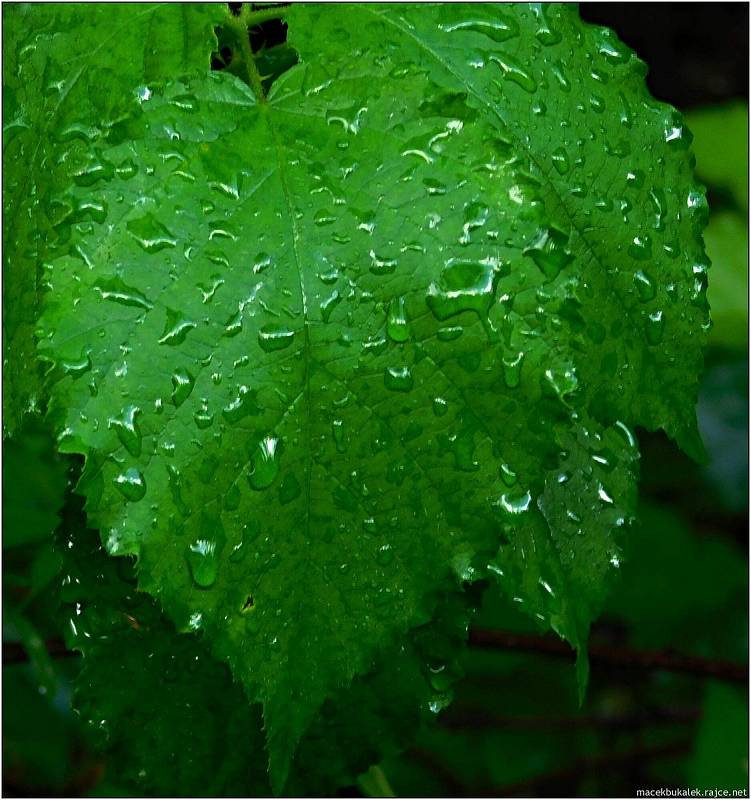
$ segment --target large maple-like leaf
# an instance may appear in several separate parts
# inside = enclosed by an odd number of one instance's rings
[[[232,75],[204,69],[210,49],[184,35],[182,48],[196,57],[159,62],[160,42],[134,48],[135,62],[157,64],[156,71],[114,74],[90,59],[92,103],[66,105],[66,122],[81,134],[47,145],[57,178],[32,211],[49,221],[39,351],[50,364],[51,408],[62,450],[87,457],[79,489],[111,555],[137,554],[140,587],[156,596],[178,628],[202,634],[263,709],[274,787],[283,788],[296,745],[327,700],[367,673],[411,630],[429,623],[441,595],[488,573],[518,602],[581,649],[620,554],[617,537],[632,512],[637,454],[632,427],[663,428],[693,454],[700,454],[693,409],[706,322],[703,194],[693,181],[688,136],[677,113],[648,97],[642,64],[610,32],[582,25],[572,7],[297,5],[284,11],[299,62],[276,79],[266,97],[241,25],[254,16],[218,20],[238,41]],[[73,81],[76,64],[49,56],[44,66],[51,86]],[[72,38],[90,42],[101,33],[80,10]],[[55,38],[56,17],[41,14],[35,41]],[[163,25],[185,30],[179,6],[162,9]]]

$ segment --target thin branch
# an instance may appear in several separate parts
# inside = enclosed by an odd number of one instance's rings
[[[593,641],[588,648],[590,663],[594,666],[605,666],[649,671],[656,670],[687,674],[747,685],[749,677],[748,665],[717,659],[711,659],[681,654],[665,650],[639,650],[618,646],[599,644]],[[470,630],[469,645],[479,649],[536,653],[573,660],[576,654],[567,643],[552,636],[522,634],[479,628]]]

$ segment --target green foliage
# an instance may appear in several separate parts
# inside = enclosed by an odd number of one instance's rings
[[[283,52],[250,52],[246,29],[269,14],[212,5],[84,6],[11,6],[7,18],[7,133],[6,250],[7,316],[6,428],[15,431],[27,408],[45,404],[61,452],[85,456],[78,489],[109,556],[137,556],[136,586],[122,576],[124,557],[113,561],[75,529],[65,555],[76,575],[65,591],[88,612],[73,620],[74,645],[87,655],[78,697],[88,719],[107,720],[112,746],[131,766],[123,778],[157,792],[190,792],[211,763],[210,792],[259,792],[265,785],[258,755],[268,753],[273,790],[331,790],[409,739],[424,713],[446,705],[476,591],[488,581],[578,648],[583,685],[589,624],[600,611],[634,509],[638,454],[632,428],[663,429],[694,457],[702,454],[694,410],[707,315],[703,193],[693,181],[688,135],[678,114],[646,93],[643,64],[608,31],[583,25],[572,6],[297,6],[281,9],[290,28]],[[209,72],[210,54],[222,44],[233,49],[228,71]],[[164,742],[164,730],[206,730],[206,739]],[[35,336],[46,371],[44,388],[33,369]]]

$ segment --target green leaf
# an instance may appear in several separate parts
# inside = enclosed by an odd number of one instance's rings
[[[147,77],[92,69],[99,105],[119,99],[117,120],[89,103],[68,110],[93,136],[49,145],[59,170],[59,193],[40,199],[40,209],[95,207],[84,223],[62,218],[44,268],[49,284],[39,328],[41,356],[50,363],[51,409],[62,451],[86,455],[79,489],[111,555],[137,554],[139,588],[155,595],[180,631],[199,631],[263,710],[274,790],[283,790],[297,745],[330,699],[342,697],[414,631],[428,627],[444,595],[491,572],[506,592],[581,648],[619,555],[617,535],[632,513],[636,454],[629,427],[663,428],[694,456],[702,453],[693,412],[707,317],[702,229],[707,214],[703,194],[693,181],[688,135],[678,113],[648,97],[642,64],[609,31],[582,25],[572,7],[300,5],[288,9],[289,43],[300,59],[259,96],[261,78],[236,18],[216,7],[236,41],[236,75],[200,70],[210,50],[191,40],[178,52],[196,52],[191,67],[160,56],[159,42],[145,51],[157,66]],[[80,9],[75,38],[91,45],[100,32]],[[68,85],[76,66],[64,59],[49,66],[50,79]],[[163,6],[166,30],[183,25],[181,6]]]
[[[114,133],[122,119],[127,97],[140,85],[158,76],[208,66],[214,38],[212,23],[217,14],[217,6],[191,4],[172,10],[161,4],[97,6],[65,5],[47,8],[29,2],[2,8],[5,43],[3,50],[3,210],[4,214],[3,237],[4,434],[16,432],[25,413],[37,409],[43,401],[42,378],[35,359],[35,332],[39,291],[47,261],[70,246],[70,228],[86,226],[107,212],[96,202],[82,196],[74,207],[60,193],[70,178],[70,165],[63,168],[55,156],[75,142],[93,143],[106,131]],[[89,151],[90,161],[80,161],[72,168],[77,182],[84,186],[99,175],[95,154]]]

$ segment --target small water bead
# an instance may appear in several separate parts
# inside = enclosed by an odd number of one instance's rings
[[[197,427],[201,430],[206,429],[212,425],[215,416],[209,411],[207,398],[202,398],[199,408],[194,414],[194,421]]]
[[[634,237],[628,248],[628,252],[631,257],[637,260],[644,261],[652,258],[652,243],[650,237],[646,235]]]
[[[217,542],[211,539],[199,538],[187,548],[186,556],[194,582],[201,588],[209,588],[215,583],[218,571]]]
[[[136,467],[131,467],[116,476],[113,480],[114,485],[127,500],[134,502],[141,500],[144,496],[147,488],[143,474]]]
[[[654,282],[645,271],[639,270],[634,275],[634,281],[640,301],[643,302],[647,302],[653,299],[656,295],[656,288]]]
[[[441,397],[435,397],[432,405],[434,414],[438,417],[442,417],[447,413],[448,409],[448,404],[447,400]]]
[[[553,152],[551,157],[554,166],[556,170],[560,175],[564,175],[570,171],[570,164],[568,155],[563,147],[558,147]]]
[[[516,484],[517,479],[517,475],[508,464],[504,463],[499,467],[499,473],[502,480],[505,485],[510,488]]]
[[[504,357],[502,361],[504,382],[507,387],[511,389],[519,387],[521,379],[521,372],[523,361],[525,356],[524,352],[520,352]]]
[[[258,333],[258,341],[261,348],[266,352],[273,352],[285,349],[291,345],[294,339],[295,333],[284,326],[276,324],[262,326]]]
[[[248,477],[249,485],[255,490],[262,490],[268,488],[277,476],[279,471],[280,443],[278,438],[271,436],[266,436],[258,445],[251,460],[252,470]]]
[[[179,408],[182,404],[190,395],[195,384],[195,380],[191,373],[186,369],[178,369],[172,376],[172,381],[173,389],[171,398],[175,407]]]
[[[372,273],[379,276],[391,274],[395,271],[398,263],[397,259],[380,254],[376,254],[374,250],[370,250],[369,255],[370,255],[371,263],[369,268]]]
[[[332,423],[332,435],[336,446],[337,452],[341,453],[345,452],[344,422],[340,419],[335,419]]]
[[[649,344],[653,346],[659,345],[663,339],[665,322],[662,310],[649,314],[646,329],[646,334]]]
[[[93,365],[91,358],[90,352],[86,352],[80,359],[68,361],[63,361],[60,365],[64,375],[77,378],[88,372],[92,369]]]
[[[387,332],[390,339],[395,342],[402,343],[408,340],[410,335],[409,326],[406,315],[404,297],[398,297],[390,302],[387,317]]]
[[[463,327],[459,326],[449,326],[440,328],[437,332],[437,337],[439,341],[447,342],[448,341],[453,341],[459,338],[463,332]]]
[[[142,441],[142,436],[137,423],[136,418],[141,412],[140,408],[134,405],[130,405],[124,410],[120,418],[112,418],[108,420],[108,427],[115,430],[117,436],[121,443],[132,456],[137,457],[141,455]]]
[[[389,367],[384,370],[384,386],[391,391],[408,392],[414,387],[414,380],[410,369],[407,365],[402,367]]]
[[[376,560],[379,565],[383,567],[389,566],[393,562],[394,556],[393,550],[390,544],[386,543],[379,547],[376,556]]]

